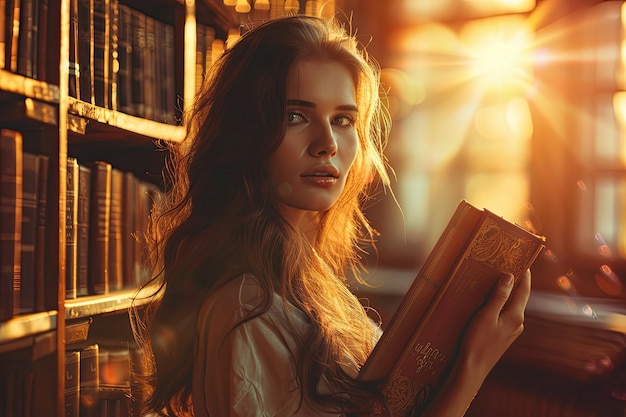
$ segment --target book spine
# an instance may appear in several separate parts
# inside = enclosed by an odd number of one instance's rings
[[[65,404],[65,417],[79,417],[80,413],[80,351],[70,351],[65,353],[65,388],[64,392]]]
[[[8,61],[7,66],[11,72],[17,72],[18,60],[19,35],[20,29],[20,17],[21,7],[20,0],[10,0],[7,5],[7,12],[8,14],[7,23],[10,27],[9,36],[7,36],[7,57]]]
[[[79,164],[78,191],[77,224],[77,238],[78,242],[77,255],[77,295],[80,296],[88,295],[89,251],[89,235],[90,211],[91,170],[83,164]]]
[[[106,108],[110,108],[109,97],[109,92],[110,44],[110,0],[93,0],[93,27],[94,41],[93,45],[94,51],[94,66],[93,70],[94,78],[94,96],[96,105]]]
[[[7,35],[6,37],[7,19],[6,11],[7,9],[7,4],[6,0],[0,0],[0,53],[0,69],[4,69],[6,65],[6,55],[7,41],[6,43]]]
[[[117,98],[118,102],[117,106],[119,111],[132,114],[132,98],[131,94],[132,90],[131,84],[132,50],[132,34],[133,32],[131,18],[131,11],[129,7],[123,4],[119,4],[119,19],[118,56],[119,68],[117,76],[118,92]]]
[[[122,211],[122,231],[123,253],[123,266],[124,286],[128,288],[135,287],[137,284],[135,280],[134,264],[135,260],[135,252],[137,244],[135,237],[137,232],[136,229],[136,216],[137,207],[136,203],[137,185],[137,179],[131,172],[127,172],[124,176],[123,188]]]
[[[36,255],[35,251],[37,224],[37,203],[38,181],[39,177],[38,170],[38,159],[37,155],[29,153],[23,153],[23,179],[22,202],[22,230],[21,253],[21,269],[20,314],[35,312],[35,271]]]
[[[20,0],[21,5],[20,24],[20,30],[18,44],[18,53],[17,72],[27,77],[33,77],[34,61],[33,52],[36,46],[34,42],[37,37],[37,25],[35,12],[36,8],[35,0]]]
[[[176,112],[177,104],[175,62],[175,55],[174,46],[175,42],[174,35],[174,27],[168,24],[164,24],[164,42],[163,46],[164,52],[163,64],[165,65],[164,71],[165,75],[165,88],[163,94],[164,101],[163,106],[165,110],[165,122],[171,124],[177,124],[176,120],[177,116]]]
[[[47,47],[47,41],[48,19],[49,15],[48,0],[39,0],[38,5],[38,13],[37,17],[38,25],[37,40],[36,57],[36,78],[47,82]]]
[[[111,193],[111,165],[105,162],[97,161],[90,165],[92,178],[91,185],[90,207],[89,244],[89,290],[90,294],[103,294],[108,293],[109,278],[108,274],[109,242],[109,232]]]
[[[96,416],[100,379],[99,350],[99,344],[94,344],[80,350],[80,415],[85,417],[92,416]]]
[[[121,290],[123,287],[123,276],[122,221],[122,200],[123,192],[124,172],[117,169],[112,169],[111,174],[111,201],[109,229],[109,290]]]
[[[145,85],[143,81],[143,77],[145,62],[146,36],[146,16],[142,13],[131,8],[132,41],[131,82],[131,92],[132,114],[141,117],[145,116],[145,105],[144,101],[145,95],[144,91]]]
[[[78,31],[78,43],[76,52],[80,63],[80,95],[77,97],[88,103],[94,103],[94,99],[93,70],[94,66],[93,43],[93,0],[71,0],[77,3],[75,7],[77,7]]]
[[[79,51],[82,39],[80,38],[79,15],[79,9],[78,0],[70,0],[70,19],[69,38],[70,42],[69,55],[69,95],[76,98],[81,98],[81,90],[80,63],[82,63]]]
[[[111,0],[109,8],[110,14],[110,50],[109,55],[110,59],[109,72],[109,101],[111,109],[118,110],[118,84],[119,62],[119,35],[120,31],[119,24],[119,0]]]
[[[155,19],[149,16],[144,16],[145,28],[145,37],[144,60],[142,81],[144,85],[143,88],[144,117],[153,120],[155,117],[155,91],[156,87],[155,78],[155,68],[156,64],[155,51]]]
[[[19,314],[19,310],[21,279],[21,238],[22,216],[22,159],[23,151],[21,133],[3,128],[0,132],[0,277],[0,320],[5,320]]]
[[[77,222],[78,218],[78,192],[79,170],[78,161],[74,158],[69,157],[67,161],[66,192],[66,290],[65,299],[75,299],[77,296],[77,282],[78,236],[77,232],[78,226]]]
[[[39,312],[47,310],[46,305],[45,284],[46,272],[46,229],[48,177],[49,156],[40,154],[37,158],[39,179],[38,177],[37,206],[37,231],[35,249],[36,256],[35,269],[35,310]]]

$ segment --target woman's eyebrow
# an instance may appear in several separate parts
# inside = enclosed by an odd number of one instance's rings
[[[316,104],[315,103],[303,100],[292,99],[288,99],[285,103],[289,106],[299,106],[304,107],[315,108]],[[354,105],[341,105],[336,107],[336,110],[339,110],[356,112],[358,111],[357,107]]]

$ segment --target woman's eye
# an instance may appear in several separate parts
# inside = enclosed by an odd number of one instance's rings
[[[342,127],[348,127],[353,125],[355,121],[353,116],[348,115],[343,115],[336,117],[334,120],[334,124],[335,124]]]
[[[290,124],[302,123],[307,121],[306,117],[301,113],[296,111],[288,111],[287,118],[287,123]]]

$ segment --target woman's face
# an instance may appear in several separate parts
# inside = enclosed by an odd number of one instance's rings
[[[295,63],[288,73],[286,103],[286,132],[281,144],[269,159],[269,170],[271,185],[283,215],[296,226],[309,215],[327,210],[337,201],[343,190],[358,149],[358,138],[355,124],[357,116],[355,86],[352,76],[346,67],[336,62],[310,59],[305,59]]]

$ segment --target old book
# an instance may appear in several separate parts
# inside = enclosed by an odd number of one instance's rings
[[[122,237],[123,259],[123,280],[125,288],[131,288],[136,285],[134,268],[136,245],[137,247],[136,237],[136,216],[137,206],[136,202],[137,186],[137,179],[132,172],[124,173],[122,207]]]
[[[123,192],[124,172],[117,169],[113,168],[111,172],[111,187],[109,233],[109,289],[112,291],[123,289],[123,264],[122,221],[122,206]]]
[[[133,30],[131,24],[131,9],[127,6],[123,4],[119,4],[118,43],[118,59],[117,88],[117,110],[130,114],[132,110],[131,85],[132,49],[132,36]]]
[[[70,0],[70,18],[69,39],[70,43],[69,54],[69,67],[68,92],[70,96],[80,99],[81,98],[80,71],[81,58],[79,55],[79,47],[80,43],[79,34],[78,5],[78,0]]]
[[[46,293],[45,289],[46,269],[46,228],[48,181],[48,174],[49,158],[47,155],[37,154],[38,172],[37,209],[37,224],[35,246],[35,254],[36,258],[35,267],[35,309],[37,312],[49,310],[46,306]],[[47,298],[51,298],[49,294]]]
[[[80,349],[80,415],[87,417],[96,415],[96,409],[98,402],[98,395],[100,379],[99,358],[99,344],[93,344]]]
[[[35,311],[35,273],[36,255],[35,250],[37,227],[37,210],[38,196],[37,198],[39,174],[38,171],[39,166],[38,161],[38,156],[34,154],[23,152],[23,159],[22,211],[22,230],[21,253],[21,272],[20,311],[22,314],[27,313],[31,313]]]
[[[110,36],[110,0],[93,0],[93,34],[94,38],[93,46],[94,62],[93,72],[94,96],[96,105],[106,108],[111,108],[109,100],[110,94]]]
[[[77,238],[78,242],[77,255],[77,296],[89,295],[88,284],[89,262],[89,245],[90,203],[91,179],[91,172],[90,168],[81,163],[79,166],[78,189],[77,226]]]
[[[78,161],[74,158],[68,157],[67,162],[66,185],[66,286],[65,290],[66,292],[65,299],[75,299],[77,296],[77,282],[78,236],[77,231],[78,227],[77,223],[78,215],[78,190],[79,168]]]
[[[80,73],[79,86],[80,94],[78,97],[83,101],[93,104],[95,103],[94,92],[94,77],[93,73],[94,65],[94,51],[93,44],[94,40],[93,23],[93,0],[70,0],[76,3],[77,10],[76,14],[78,29],[77,59],[80,64]]]
[[[48,14],[49,10],[48,5],[48,0],[39,0],[38,4],[37,21],[38,21],[37,28],[37,36],[38,38],[36,42],[37,46],[35,53],[36,55],[36,72],[35,77],[40,80],[47,81],[47,49],[45,46],[47,41],[48,19]]]
[[[141,12],[130,8],[131,17],[132,39],[131,79],[131,98],[132,114],[141,117],[145,117],[145,85],[143,79],[144,67],[146,64],[146,16]]]
[[[7,29],[8,33],[6,38],[7,46],[6,52],[7,68],[12,72],[17,72],[20,24],[21,0],[7,0]]]
[[[22,215],[22,160],[23,154],[22,137],[19,132],[6,129],[1,129],[0,134],[0,321],[8,319],[19,313],[21,277],[21,237]]]
[[[88,285],[90,294],[104,294],[109,292],[109,278],[109,227],[110,219],[111,187],[111,165],[103,161],[97,161],[87,165],[91,170],[90,222],[89,227],[89,277]]]
[[[6,6],[6,0],[0,0],[0,61],[0,69],[4,69],[6,64],[6,44],[7,46],[6,39],[7,39],[6,34],[7,23]]]
[[[75,351],[69,351],[65,353],[65,388],[64,392],[65,404],[65,417],[79,417],[80,403],[80,351]]]
[[[21,0],[20,27],[18,43],[18,53],[17,72],[27,77],[35,78],[36,57],[38,23],[37,16],[39,10],[35,0]]]
[[[487,210],[479,210],[463,199],[458,206],[451,219],[398,307],[387,328],[360,372],[360,379],[367,381],[381,381],[387,402],[388,414],[392,416],[418,415],[445,379],[455,361],[462,333],[475,313],[482,307],[500,277],[505,273],[512,273],[516,281],[531,265],[544,247],[545,239],[530,232]]]

